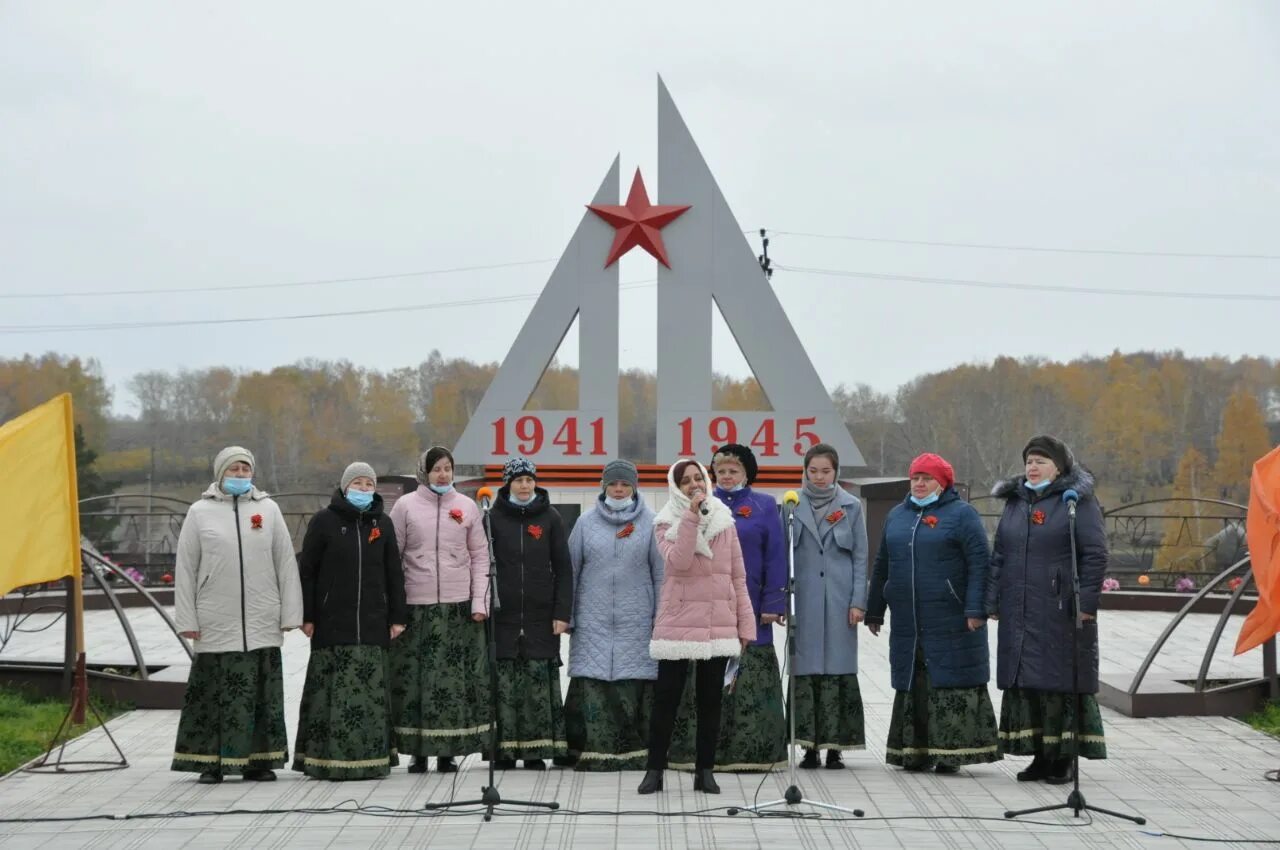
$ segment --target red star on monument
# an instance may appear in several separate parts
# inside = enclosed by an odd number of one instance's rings
[[[605,264],[606,269],[635,246],[641,247],[669,269],[670,265],[660,231],[689,209],[689,205],[651,205],[639,168],[637,169],[625,206],[609,205],[586,205],[590,210],[615,228],[615,236]]]

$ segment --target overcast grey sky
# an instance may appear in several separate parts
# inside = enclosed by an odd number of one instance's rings
[[[656,75],[661,73],[743,227],[863,237],[1138,251],[1280,254],[1280,6],[1273,2],[800,3],[289,3],[49,2],[9,0],[0,12],[0,327],[259,316],[389,307],[538,292],[552,265],[289,289],[95,298],[3,299],[10,294],[270,284],[556,258],[616,152],[626,179],[638,164],[656,189]],[[1192,355],[1280,355],[1280,302],[1199,301],[979,289],[778,272],[773,284],[826,384],[866,382],[886,391],[920,373],[1002,354],[1063,359],[1120,350],[1181,348]],[[533,301],[355,318],[117,331],[0,333],[0,357],[54,351],[100,358],[123,412],[133,411],[123,384],[135,371],[217,365],[262,369],[307,357],[342,358],[379,369],[416,364],[436,347],[446,355],[501,360]],[[901,275],[1050,285],[1276,294],[1280,260],[1145,257],[982,250],[778,236],[771,247],[777,264]],[[623,292],[622,366],[655,366],[653,287]],[[717,330],[716,367],[741,374],[746,366],[722,327]],[[636,251],[623,262],[623,282],[654,278],[653,261]]]

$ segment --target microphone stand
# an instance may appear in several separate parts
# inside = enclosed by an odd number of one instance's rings
[[[554,810],[559,808],[559,802],[543,802],[503,799],[498,791],[495,774],[501,736],[501,723],[498,708],[498,683],[495,615],[501,605],[498,591],[494,545],[490,521],[490,506],[488,498],[482,501],[483,523],[489,552],[488,595],[488,615],[485,622],[487,664],[489,669],[490,697],[490,748],[488,770],[488,784],[481,788],[481,797],[477,799],[423,804],[422,809],[428,811],[477,806],[484,806],[483,821],[491,822],[495,808],[506,805],[512,806],[544,808]]]
[[[801,804],[828,811],[863,817],[864,813],[861,809],[849,808],[805,798],[797,782],[796,743],[796,725],[794,705],[796,656],[795,637],[795,605],[794,601],[795,573],[794,544],[795,528],[794,505],[789,505],[787,512],[788,579],[786,586],[787,609],[786,626],[786,644],[788,679],[787,694],[787,713],[789,725],[788,766],[789,784],[782,799],[755,805],[728,808],[728,815],[735,815],[742,811],[749,811],[759,816],[790,817],[809,817],[806,813],[786,809],[774,812],[765,812],[780,806],[795,806]]]
[[[1072,574],[1070,608],[1074,617],[1074,626],[1072,634],[1072,675],[1074,708],[1073,727],[1075,750],[1072,758],[1073,787],[1065,803],[1006,812],[1003,817],[1010,819],[1026,815],[1059,810],[1071,810],[1074,817],[1079,818],[1083,810],[1129,821],[1138,825],[1146,825],[1145,817],[1120,813],[1088,804],[1080,789],[1080,769],[1082,697],[1079,681],[1079,644],[1084,622],[1083,613],[1080,608],[1080,574],[1076,540],[1076,510],[1077,498],[1066,498],[1064,493],[1064,500],[1068,504]]]

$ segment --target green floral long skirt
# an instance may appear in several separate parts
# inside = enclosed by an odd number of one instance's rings
[[[771,646],[749,646],[739,658],[739,671],[732,690],[723,694],[720,730],[716,747],[715,770],[722,772],[745,772],[768,771],[786,765],[789,732],[787,727],[782,684],[776,650]],[[695,766],[696,742],[696,690],[693,665],[691,664],[669,752],[669,768],[692,771]]]
[[[931,688],[922,652],[917,649],[912,690],[896,692],[886,746],[886,763],[915,769],[939,763],[952,766],[994,762],[1003,758],[998,750],[995,714],[986,686],[943,688]]]
[[[279,648],[263,648],[246,652],[198,653],[192,664],[184,697],[171,769],[184,772],[215,772],[225,775],[239,775],[248,770],[283,768],[287,757],[287,735],[285,721],[281,654]]]
[[[387,673],[387,650],[378,646],[338,646],[313,650],[309,660],[300,709],[299,723],[292,768],[316,779],[342,780],[379,778],[387,775],[398,762],[391,725]]]
[[[564,705],[564,725],[569,752],[578,756],[577,771],[595,771],[643,770],[646,764],[648,735],[654,682],[646,680],[628,680],[612,681],[575,677],[570,682]]]
[[[865,748],[864,714],[857,674],[840,675],[811,675],[795,677],[794,709],[796,720],[796,745],[810,749],[860,750]]]
[[[499,759],[544,759],[568,755],[559,673],[559,659],[543,660],[499,659],[497,663],[498,681]]]
[[[1096,697],[1091,694],[1080,695],[1081,713],[1080,734],[1078,748],[1075,729],[1075,694],[1052,692],[1020,688],[1011,688],[1003,692],[999,733],[1000,750],[1003,754],[1021,756],[1042,755],[1050,759],[1069,758],[1077,754],[1086,759],[1105,759],[1107,755],[1102,719]]]
[[[405,632],[390,645],[391,712],[398,752],[417,757],[462,756],[484,750],[489,744],[490,722],[489,675],[485,657],[484,625],[471,621],[471,602],[411,605]]]

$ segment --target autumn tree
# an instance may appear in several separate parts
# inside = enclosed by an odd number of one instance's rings
[[[1211,520],[1200,519],[1205,511],[1203,504],[1194,500],[1214,497],[1214,485],[1208,460],[1193,447],[1189,447],[1180,459],[1172,493],[1172,498],[1187,501],[1176,503],[1175,511],[1164,520],[1165,528],[1155,562],[1157,569],[1180,572],[1197,571],[1206,551],[1206,540],[1216,531]]]
[[[1217,455],[1213,470],[1213,480],[1217,497],[1244,504],[1248,499],[1249,483],[1254,462],[1271,450],[1271,439],[1261,410],[1253,394],[1242,388],[1232,393],[1223,412],[1222,423],[1216,442]]]

